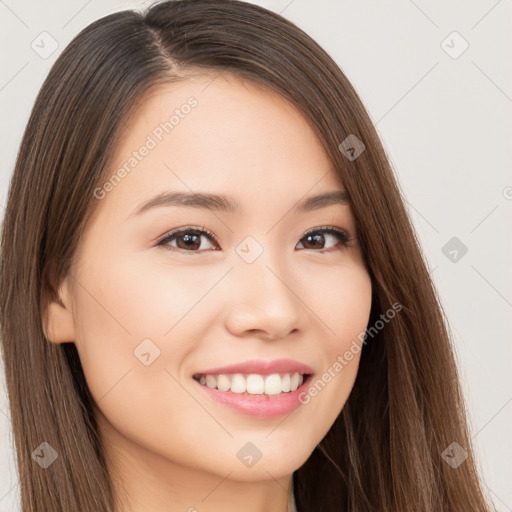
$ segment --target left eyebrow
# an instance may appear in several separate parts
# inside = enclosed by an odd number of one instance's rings
[[[351,204],[345,190],[336,189],[314,196],[308,197],[297,204],[294,209],[300,213],[316,210],[322,208],[336,204],[347,205]]]
[[[165,207],[186,207],[234,213],[241,213],[242,209],[240,203],[228,196],[208,193],[196,192],[178,192],[168,191],[160,194],[139,205],[130,215],[129,217],[139,215],[154,208]],[[344,190],[335,189],[324,193],[306,198],[299,202],[294,208],[295,211],[302,213],[326,207],[334,204],[349,205],[349,198]]]

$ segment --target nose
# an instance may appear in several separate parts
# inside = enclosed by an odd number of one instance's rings
[[[268,340],[282,339],[302,329],[300,324],[307,316],[304,311],[304,303],[297,293],[297,277],[290,268],[283,265],[277,265],[264,253],[253,263],[239,262],[230,274],[227,295],[228,299],[225,305],[227,309],[227,315],[225,319],[227,329],[235,336],[242,337],[258,337]]]

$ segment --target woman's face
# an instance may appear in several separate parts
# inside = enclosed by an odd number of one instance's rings
[[[309,202],[309,208],[300,208],[308,198],[343,188],[323,147],[301,114],[282,98],[225,73],[213,80],[205,75],[156,89],[138,106],[124,128],[111,165],[109,183],[95,190],[95,211],[82,238],[72,270],[60,289],[66,310],[51,305],[53,341],[75,341],[89,388],[99,408],[99,429],[127,474],[134,463],[158,477],[169,468],[204,472],[240,481],[252,481],[287,476],[302,465],[330,428],[346,402],[357,373],[361,335],[368,323],[371,303],[371,283],[356,239],[356,225],[349,206],[341,200]],[[189,200],[191,193],[220,195],[237,206],[237,211],[226,209],[220,200]],[[176,193],[184,194],[180,204],[169,199]],[[222,370],[216,369],[246,363],[245,367]],[[308,389],[317,381],[317,393],[308,394]],[[349,350],[353,356],[349,361],[343,355]],[[197,233],[203,227],[213,235]]]

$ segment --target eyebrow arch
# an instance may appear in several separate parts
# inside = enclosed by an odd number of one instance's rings
[[[163,192],[143,203],[136,208],[129,216],[136,216],[155,208],[176,206],[181,207],[187,207],[234,213],[240,213],[242,209],[239,203],[227,196],[200,192]],[[335,189],[324,193],[306,198],[299,202],[293,209],[298,212],[302,213],[323,208],[335,204],[347,205],[350,203],[347,195],[344,190]]]

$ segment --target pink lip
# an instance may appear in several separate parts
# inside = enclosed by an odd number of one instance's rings
[[[238,373],[247,374],[254,373],[264,375],[275,373],[293,373],[314,374],[313,369],[307,365],[291,359],[278,359],[280,360],[266,361],[253,360],[227,366],[207,369],[196,373],[196,375],[207,375],[230,374]]]
[[[264,419],[278,417],[289,414],[302,405],[299,397],[306,392],[312,377],[308,376],[297,390],[276,395],[253,395],[245,393],[239,394],[228,391],[222,391],[205,386],[194,380],[197,386],[210,397],[216,401],[233,409],[244,414]]]
[[[222,391],[202,385],[195,379],[196,384],[212,399],[237,411],[245,414],[261,418],[272,418],[289,414],[300,406],[299,396],[306,391],[312,378],[313,370],[310,366],[291,359],[280,359],[272,361],[253,360],[227,366],[207,369],[195,374],[196,379],[199,375],[236,374],[234,373],[249,374],[254,373],[264,375],[276,373],[295,373],[308,374],[303,383],[297,390],[276,395],[253,395],[246,393],[234,393],[230,391]]]

